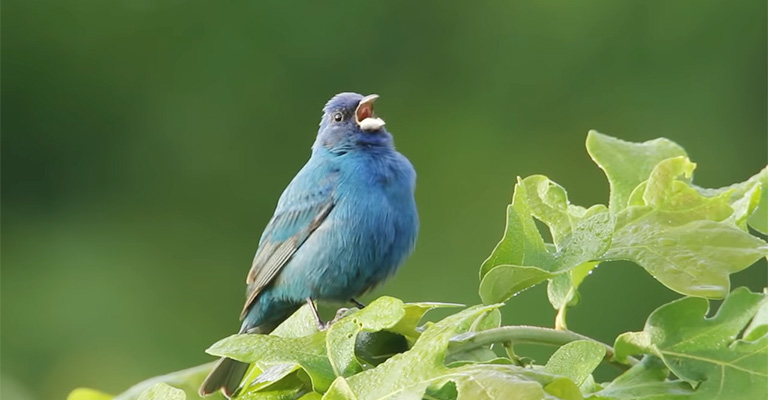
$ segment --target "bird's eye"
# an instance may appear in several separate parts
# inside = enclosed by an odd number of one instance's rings
[[[343,115],[341,112],[337,112],[333,114],[332,117],[335,122],[341,122],[343,119]]]

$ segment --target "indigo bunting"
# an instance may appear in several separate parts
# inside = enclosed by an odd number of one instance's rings
[[[314,305],[315,300],[350,301],[362,307],[354,298],[369,290],[393,274],[414,248],[419,224],[414,195],[416,174],[410,162],[395,149],[392,136],[384,127],[384,121],[375,115],[373,105],[378,95],[363,96],[355,93],[342,93],[335,96],[325,105],[317,136],[312,148],[311,157],[282,193],[273,216],[264,231],[247,278],[246,300],[240,317],[243,322],[239,333],[268,333],[306,302],[310,305],[320,328],[325,328]],[[220,389],[229,397],[237,390],[249,364],[222,357],[199,389],[201,395],[210,394]]]

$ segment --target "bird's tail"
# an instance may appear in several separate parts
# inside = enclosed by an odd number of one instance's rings
[[[224,357],[218,361],[201,385],[198,392],[201,397],[209,395],[221,390],[227,398],[231,398],[235,394],[251,364]],[[248,333],[269,334],[283,321],[295,311],[299,308],[300,304],[292,304],[276,312],[272,313],[268,321],[261,321],[256,325],[246,319],[239,333]]]
[[[200,396],[206,396],[214,393],[221,389],[225,395],[229,398],[233,395],[238,388],[250,365],[233,359],[224,357],[219,360],[215,365],[200,387],[199,392]]]

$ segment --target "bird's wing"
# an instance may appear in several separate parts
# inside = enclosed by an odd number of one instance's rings
[[[313,193],[305,194],[297,198],[303,198],[303,202],[291,204],[280,204],[275,214],[264,231],[261,241],[246,279],[248,286],[245,304],[241,313],[240,320],[244,318],[249,308],[259,294],[277,275],[282,267],[290,260],[292,256],[310,236],[323,222],[334,207],[333,197],[329,195],[328,187]]]

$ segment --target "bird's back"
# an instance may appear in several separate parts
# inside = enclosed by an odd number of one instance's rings
[[[415,174],[411,165],[402,155],[392,149],[388,151],[350,153],[333,159],[322,160],[323,156],[315,154],[321,160],[311,160],[297,178],[304,176],[316,182],[318,169],[333,175],[333,189],[329,195],[333,198],[334,206],[326,219],[294,255],[276,280],[276,285],[291,293],[287,297],[302,299],[308,297],[343,301],[358,295],[376,285],[392,274],[413,249],[418,229],[418,220],[414,198]],[[298,193],[296,188],[304,185],[303,179],[296,179],[285,192]]]

